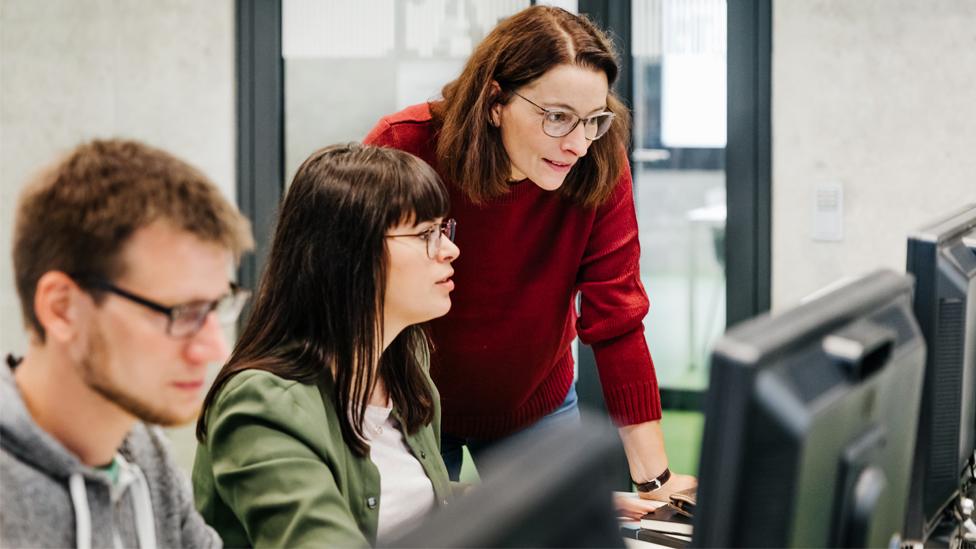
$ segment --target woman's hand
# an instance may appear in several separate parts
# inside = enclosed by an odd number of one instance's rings
[[[613,498],[614,506],[617,516],[633,520],[638,520],[644,515],[661,506],[661,502],[647,500],[636,497],[636,494],[615,492]]]

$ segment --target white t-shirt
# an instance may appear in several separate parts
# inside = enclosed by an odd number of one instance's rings
[[[400,533],[404,527],[412,526],[435,505],[435,496],[432,484],[419,462],[406,444],[398,423],[391,416],[392,408],[368,405],[365,414],[363,429],[370,444],[370,458],[379,470],[381,488],[377,535],[378,540]]]

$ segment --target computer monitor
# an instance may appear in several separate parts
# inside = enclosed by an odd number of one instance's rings
[[[912,539],[924,541],[937,526],[941,517],[958,492],[962,476],[973,457],[976,428],[976,254],[965,239],[976,236],[976,204],[971,204],[924,226],[907,239],[907,271],[914,275],[916,283],[913,305],[916,318],[928,344],[927,363],[918,430],[911,500],[906,520],[906,531]]]
[[[778,315],[762,315],[731,328],[713,349],[699,472],[698,510],[695,516],[692,545],[701,547],[770,546],[854,547],[888,546],[891,540],[900,538],[906,509],[924,367],[925,344],[911,310],[911,277],[879,270]]]
[[[623,452],[620,438],[607,423],[584,415],[582,424],[558,426],[542,436],[516,439],[498,447],[477,462],[482,484],[472,487],[465,496],[435,512],[414,529],[383,544],[393,547],[623,547],[623,540],[612,502],[612,487]]]

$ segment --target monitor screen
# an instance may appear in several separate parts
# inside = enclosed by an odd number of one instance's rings
[[[580,425],[565,424],[554,428],[541,436],[512,440],[496,448],[477,463],[482,482],[459,499],[433,513],[414,529],[383,545],[396,547],[623,547],[623,540],[612,502],[612,485],[621,474],[617,469],[622,460],[623,449],[618,435],[607,422],[584,416]]]
[[[911,277],[878,270],[781,314],[760,316],[731,328],[713,350],[699,473],[699,493],[692,545],[712,547],[818,546],[829,547],[888,546],[891,539],[900,540],[908,495],[926,347],[911,309]]]
[[[973,456],[976,431],[976,256],[970,238],[976,236],[976,204],[971,204],[922,227],[907,239],[907,271],[914,275],[916,282],[913,304],[914,312],[928,346],[921,412],[918,429],[911,499],[906,521],[906,530],[912,539],[925,540],[937,526],[943,513],[958,492],[963,474]]]

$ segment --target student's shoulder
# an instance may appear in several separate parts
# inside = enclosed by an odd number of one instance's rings
[[[193,508],[193,493],[186,471],[177,463],[170,447],[170,439],[160,426],[137,422],[118,451],[130,466],[135,465],[144,477],[150,489],[154,518],[162,546],[220,547],[221,542],[217,533],[206,525]]]
[[[282,377],[270,371],[256,368],[250,368],[236,374],[228,380],[220,390],[214,402],[216,409],[243,403],[277,403],[292,402],[305,406],[313,405],[320,401],[319,389],[316,385]]]
[[[242,390],[266,388],[276,390],[289,390],[300,382],[282,377],[269,370],[258,368],[247,368],[231,376],[225,383],[219,394],[222,395]]]
[[[180,500],[187,488],[183,475],[173,456],[169,437],[160,426],[137,422],[130,431],[119,450],[125,460],[139,467],[154,490],[163,501]]]
[[[249,369],[236,375],[225,384],[207,412],[207,444],[213,453],[215,446],[224,446],[224,452],[242,443],[242,429],[258,428],[252,431],[246,444],[255,444],[258,436],[263,443],[272,445],[282,437],[301,440],[310,447],[323,448],[335,437],[337,416],[333,404],[328,404],[319,384],[286,379],[268,371]]]

